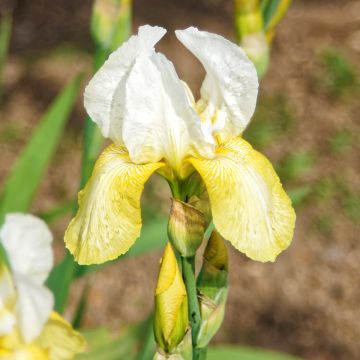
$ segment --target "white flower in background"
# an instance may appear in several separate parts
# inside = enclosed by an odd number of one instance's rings
[[[44,221],[29,214],[14,213],[6,216],[5,221],[0,231],[0,241],[5,251],[8,262],[8,266],[4,263],[0,263],[0,359],[68,359],[83,348],[84,344],[83,340],[61,316],[52,311],[54,303],[53,294],[44,284],[53,265],[53,255],[51,245],[52,235]]]

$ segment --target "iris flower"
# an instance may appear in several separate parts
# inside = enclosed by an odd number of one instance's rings
[[[53,294],[43,285],[53,265],[53,258],[51,246],[52,236],[46,224],[41,220],[31,215],[18,213],[7,215],[0,231],[0,238],[9,263],[9,267],[0,262],[0,359],[59,360],[71,359],[78,352],[82,351],[84,346],[84,340],[61,316],[52,310],[54,303]]]
[[[102,263],[127,252],[139,236],[141,228],[140,198],[146,181],[155,172],[166,178],[170,185],[186,181],[194,173],[199,173],[206,187],[210,201],[213,222],[218,232],[236,248],[254,260],[265,261],[274,261],[277,255],[291,243],[296,216],[290,202],[270,162],[241,137],[255,110],[258,88],[258,81],[255,67],[240,47],[218,35],[199,30],[193,27],[176,32],[176,36],[198,59],[205,69],[206,75],[201,87],[201,97],[196,103],[188,86],[180,80],[172,63],[162,54],[155,51],[154,46],[166,33],[165,28],[145,26],[139,28],[138,35],[132,37],[114,52],[89,82],[84,95],[84,105],[91,118],[99,127],[104,137],[111,139],[113,143],[104,150],[96,162],[92,176],[83,190],[79,194],[79,208],[65,235],[66,246],[80,264]]]

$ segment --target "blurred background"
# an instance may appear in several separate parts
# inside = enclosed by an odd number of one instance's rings
[[[244,136],[259,150],[266,154],[275,166],[297,209],[297,226],[293,243],[274,264],[262,264],[251,261],[228,246],[230,254],[230,291],[225,322],[213,343],[241,344],[278,350],[310,359],[360,359],[360,246],[359,242],[360,198],[359,160],[360,118],[360,0],[295,0],[277,30],[272,50],[270,67],[261,84],[257,110]],[[85,74],[84,86],[91,75],[93,44],[88,31],[92,0],[31,1],[21,0],[14,3],[1,0],[0,7],[13,9],[13,26],[9,52],[3,75],[3,86],[0,108],[0,187],[47,106],[67,82],[80,72]],[[135,257],[125,258],[75,282],[72,286],[67,316],[72,314],[84,286],[88,289],[89,300],[84,315],[83,326],[89,328],[107,325],[115,331],[146,318],[153,308],[153,296],[161,251]],[[176,39],[172,32],[176,29],[195,26],[235,40],[232,1],[218,0],[135,0],[133,8],[133,31],[143,24],[162,25],[169,31],[158,47],[175,65],[179,75],[197,95],[205,72],[195,59]],[[71,208],[79,184],[83,126],[85,114],[80,95],[59,147],[37,194],[32,212],[42,215],[58,204],[69,203]],[[170,195],[165,182],[154,176],[147,185],[143,200],[147,208],[146,221],[152,222],[153,208],[167,216]],[[49,222],[56,238],[55,247],[57,260],[64,255],[63,233],[72,214]]]

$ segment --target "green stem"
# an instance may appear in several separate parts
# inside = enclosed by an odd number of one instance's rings
[[[190,257],[181,257],[182,265],[182,271],[183,277],[187,292],[188,300],[189,313],[189,317],[191,325],[192,336],[193,358],[195,360],[205,359],[204,357],[200,357],[200,349],[196,349],[196,345],[197,337],[200,327],[201,322],[201,318],[198,300],[196,287],[195,270],[195,256]]]
[[[196,348],[195,350],[195,354],[194,359],[199,360],[206,360],[207,354],[207,347],[203,347],[205,348]]]

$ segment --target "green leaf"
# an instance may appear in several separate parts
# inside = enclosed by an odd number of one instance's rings
[[[299,205],[307,199],[312,192],[312,190],[311,186],[307,185],[305,185],[289,191],[289,196],[292,202],[293,206],[295,206]]]
[[[300,359],[289,355],[267,350],[263,350],[255,348],[248,347],[244,347],[218,346],[220,347],[209,348],[207,358],[207,360],[216,360],[220,359],[225,360],[285,360],[293,360]]]
[[[54,294],[55,301],[54,308],[57,312],[62,313],[65,308],[68,296],[70,285],[75,275],[77,265],[74,261],[72,255],[67,251],[65,256],[63,260],[53,268],[47,280],[46,284]]]
[[[262,1],[261,7],[265,28],[275,14],[281,1],[282,0],[264,0],[266,1]]]
[[[8,178],[5,183],[2,202],[0,208],[0,224],[7,212],[25,212],[29,210],[34,195],[41,181],[43,175],[56,149],[64,129],[65,123],[74,105],[81,83],[81,77],[77,76],[57,97],[40,121],[40,123],[34,134],[17,160]]]
[[[146,348],[147,347],[146,343],[148,340],[149,329],[152,329],[152,315],[148,319],[135,325],[129,327],[123,331],[121,335],[116,337],[111,336],[107,330],[103,328],[90,332],[82,332],[89,345],[89,350],[85,353],[77,355],[75,359],[78,360],[99,360],[97,359],[106,360],[133,360],[138,359],[137,356],[140,348],[144,349],[144,343]],[[147,355],[145,359],[151,359]]]
[[[1,96],[2,81],[2,77],[8,50],[11,34],[12,23],[12,19],[10,14],[4,14],[1,19],[0,26],[0,94]]]
[[[66,201],[46,211],[39,214],[37,215],[41,218],[46,222],[49,223],[53,222],[59,218],[63,217],[63,216],[68,214],[71,213],[76,206],[76,202],[74,201]]]

